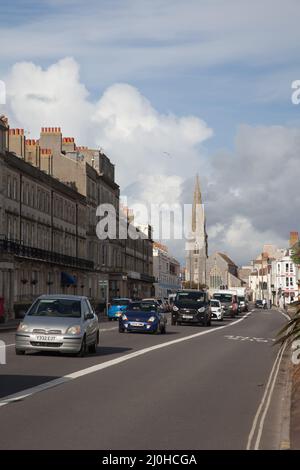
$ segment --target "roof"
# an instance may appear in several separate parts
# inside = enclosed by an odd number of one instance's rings
[[[38,299],[61,299],[80,300],[88,298],[85,296],[74,295],[64,294],[48,294],[50,295],[45,294],[40,296],[39,295]]]
[[[218,255],[219,255],[229,264],[235,266],[237,266],[226,254],[219,252],[218,251]]]

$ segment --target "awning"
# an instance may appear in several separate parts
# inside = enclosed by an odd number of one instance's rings
[[[74,276],[70,275],[70,274],[65,272],[61,272],[61,285],[64,286],[77,285],[77,278]]]

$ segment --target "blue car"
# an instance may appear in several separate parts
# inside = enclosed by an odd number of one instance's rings
[[[119,318],[119,333],[130,332],[158,333],[165,334],[166,332],[166,326],[167,320],[165,314],[161,310],[158,303],[154,302],[140,302],[131,302]]]
[[[114,319],[117,320],[121,315],[123,311],[127,308],[131,301],[129,298],[116,298],[114,299],[113,299],[109,307],[108,312],[108,318],[110,321]]]

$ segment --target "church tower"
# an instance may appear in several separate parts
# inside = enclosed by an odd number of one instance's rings
[[[206,225],[204,207],[202,202],[202,198],[199,181],[199,177],[197,174],[196,178],[193,198],[191,232],[189,236],[189,239],[186,243],[186,269],[185,278],[188,283],[191,282],[196,288],[206,284],[206,264],[208,247],[207,240]]]

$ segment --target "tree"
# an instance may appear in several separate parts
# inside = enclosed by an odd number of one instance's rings
[[[279,332],[277,336],[276,344],[280,343],[283,348],[285,345],[289,346],[295,341],[300,339],[300,301],[295,302],[296,312],[293,316],[288,322]]]
[[[292,250],[292,254],[291,257],[293,261],[296,265],[300,265],[300,242],[298,242],[293,246]]]

